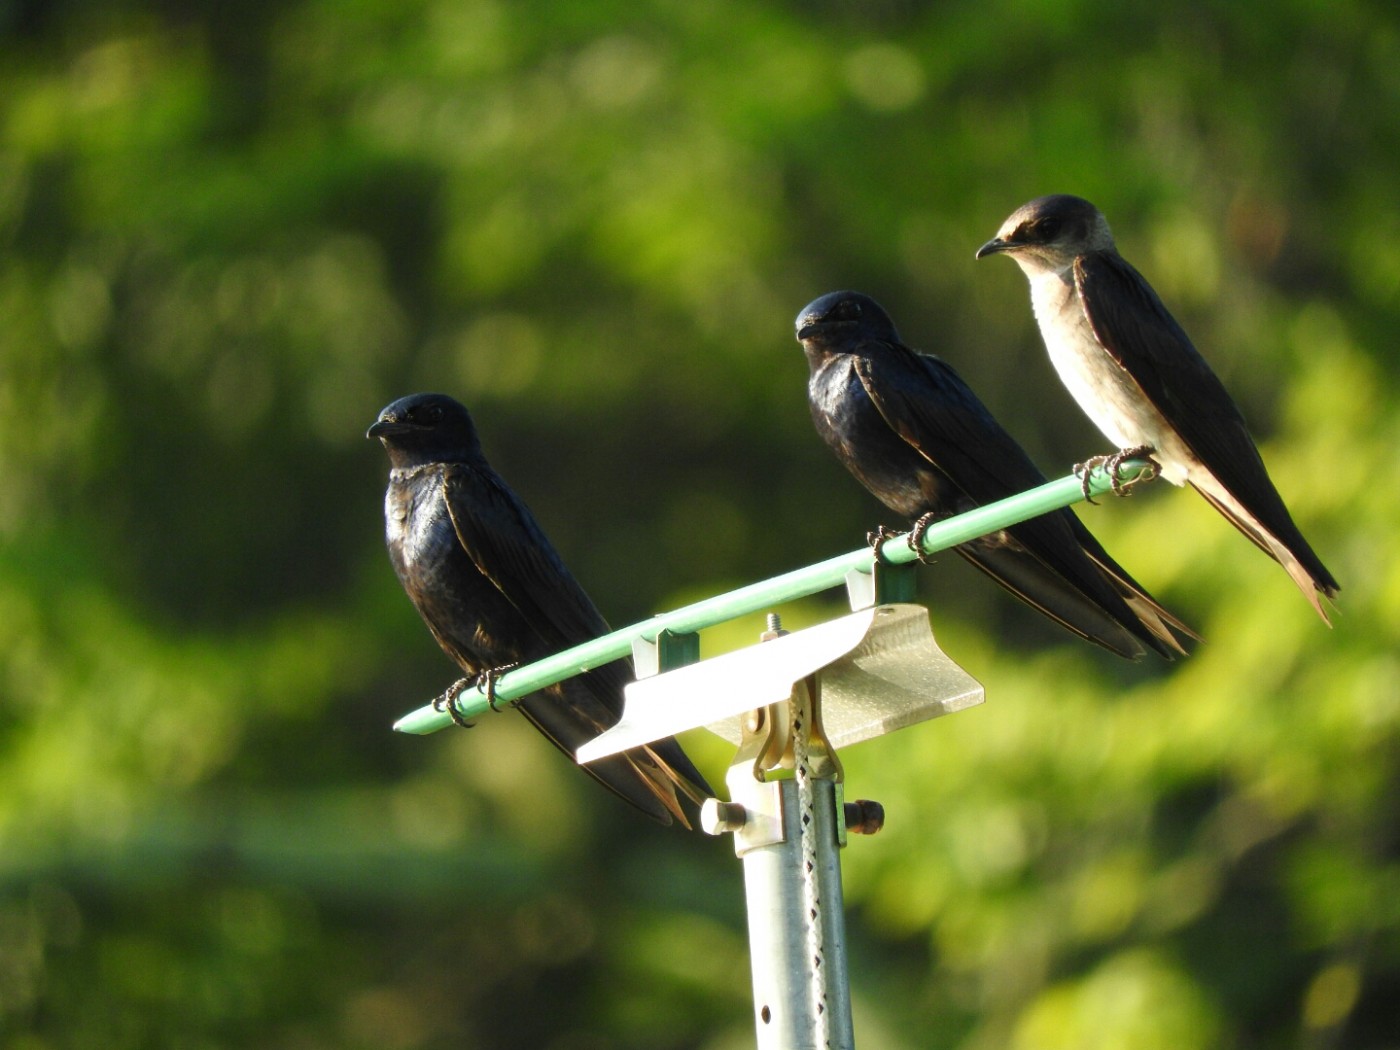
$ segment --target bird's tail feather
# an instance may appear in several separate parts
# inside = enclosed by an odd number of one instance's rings
[[[678,791],[697,807],[713,793],[703,777],[684,753],[674,738],[668,738],[581,767],[622,798],[662,823],[670,824],[673,819],[689,830],[692,826],[679,800]]]
[[[1136,659],[1142,655],[1144,642],[1165,657],[1170,652],[1152,632],[1138,622],[1131,609],[1123,608],[1121,617],[1116,617],[1082,591],[1028,552],[1016,548],[964,545],[954,549],[967,560],[1016,596],[1080,637],[1099,645],[1127,659]],[[1131,630],[1122,620],[1132,621],[1139,629]]]
[[[1184,622],[1162,606],[1114,563],[1107,564],[1091,553],[1090,556],[1111,581],[1138,621],[1153,635],[1178,654],[1187,655],[1177,636],[1178,633],[1198,642],[1203,641],[1202,637]]]
[[[698,806],[715,793],[680,747],[679,743],[672,737],[643,749],[664,771],[672,784],[682,792],[693,803]]]
[[[1280,564],[1326,625],[1331,626],[1331,621],[1319,598],[1320,594],[1332,599],[1340,588],[1321,565],[1299,533],[1297,540],[1306,549],[1321,571],[1321,576],[1315,575],[1290,548],[1265,528],[1225,489],[1213,478],[1205,479],[1192,477],[1191,484],[1216,510],[1257,546]]]
[[[647,746],[580,765],[581,769],[620,798],[660,823],[668,825],[674,821],[689,829],[691,824],[678,799],[677,788],[681,787],[689,798],[694,788],[675,778],[672,772]]]
[[[698,807],[711,793],[697,770],[694,775],[698,783],[677,771],[659,752],[672,750],[688,767],[690,764],[674,739],[668,739],[655,745],[634,749],[625,753],[632,767],[671,817],[688,830],[692,826],[678,798],[678,790]]]
[[[698,806],[709,786],[672,737],[579,766],[582,770],[608,790],[664,825],[677,820],[687,828],[691,826],[677,800],[677,787]],[[615,702],[612,691],[597,670],[525,698],[518,705],[519,710],[545,737],[574,761],[577,748],[616,722],[621,707],[620,688]],[[602,706],[600,694],[609,698],[607,707]]]

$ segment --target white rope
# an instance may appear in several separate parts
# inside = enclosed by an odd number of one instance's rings
[[[826,1001],[825,954],[821,904],[817,875],[815,801],[810,767],[809,738],[811,715],[811,698],[807,688],[802,686],[794,690],[790,705],[793,749],[799,808],[799,830],[801,845],[801,878],[803,907],[807,922],[806,933],[810,999],[814,1021],[814,1045],[824,1050],[830,1046],[830,1027]]]

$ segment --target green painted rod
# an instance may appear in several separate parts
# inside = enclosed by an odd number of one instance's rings
[[[677,634],[691,633],[737,617],[759,611],[842,584],[850,570],[870,570],[873,558],[870,547],[862,548],[653,617],[512,670],[497,679],[494,691],[498,704],[504,704],[605,663],[630,655],[635,640],[655,641],[664,630]],[[1072,475],[934,524],[925,533],[923,545],[926,554],[948,549],[1015,523],[1074,504],[1084,498],[1082,478]],[[394,725],[395,731],[423,736],[454,724],[449,714],[430,704],[401,717]],[[480,691],[467,689],[460,695],[455,706],[464,718],[475,718],[491,709],[486,698]],[[1134,459],[1122,462],[1117,475],[1124,485],[1146,480],[1153,476],[1153,467],[1144,460]],[[887,562],[902,564],[916,559],[901,533],[882,545],[882,555]],[[1095,468],[1089,478],[1090,495],[1101,495],[1111,490],[1111,480],[1102,467]]]

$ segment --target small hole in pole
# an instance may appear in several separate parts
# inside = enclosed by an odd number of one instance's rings
[[[760,1017],[763,1023],[766,1024],[770,1023],[771,1019],[771,1013],[770,1009],[766,1004],[761,1008]]]

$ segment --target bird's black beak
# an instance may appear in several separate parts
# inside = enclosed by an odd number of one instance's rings
[[[808,338],[815,334],[819,319],[816,315],[808,315],[799,319],[796,335],[797,340],[804,343]]]
[[[415,425],[390,418],[380,418],[367,429],[366,438],[383,437],[407,432],[418,429]]]
[[[987,242],[978,249],[975,256],[978,260],[989,255],[1010,251],[1020,246],[1015,242],[998,237]]]

